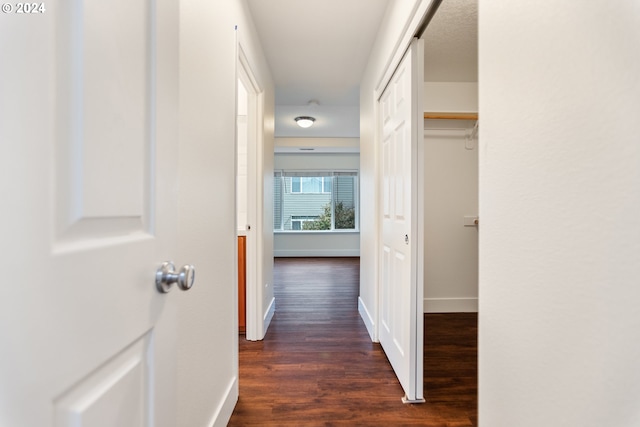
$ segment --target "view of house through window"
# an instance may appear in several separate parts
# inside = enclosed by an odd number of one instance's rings
[[[279,171],[275,173],[274,186],[274,231],[307,230],[331,231],[336,230],[358,230],[358,216],[357,171],[307,171],[303,172],[285,171]]]

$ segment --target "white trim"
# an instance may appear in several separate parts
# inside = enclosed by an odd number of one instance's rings
[[[237,402],[239,394],[238,377],[234,376],[231,381],[225,392],[224,397],[216,409],[208,425],[214,427],[222,427],[227,426]]]
[[[359,257],[360,253],[359,249],[297,249],[293,250],[287,249],[281,250],[274,250],[274,257]]]
[[[478,312],[478,298],[424,298],[424,313],[444,313],[467,312]]]
[[[246,90],[248,98],[248,106],[247,161],[248,165],[247,184],[247,223],[253,227],[245,232],[246,238],[246,338],[250,340],[257,340],[264,336],[262,317],[263,306],[261,302],[263,297],[263,289],[260,283],[263,279],[262,251],[263,239],[261,232],[263,221],[261,205],[263,199],[262,188],[263,154],[262,149],[263,143],[262,138],[263,132],[262,125],[264,117],[262,91],[249,60],[244,52],[242,43],[238,40],[237,51],[237,58],[236,79],[241,80]]]
[[[263,318],[263,336],[259,339],[263,339],[275,313],[275,297],[273,297],[265,314]]]
[[[416,244],[412,262],[416,262],[415,319],[415,332],[416,346],[415,351],[417,355],[415,362],[416,368],[416,395],[412,402],[408,399],[405,403],[425,403],[423,382],[424,368],[423,364],[424,328],[423,312],[424,308],[424,245],[424,227],[425,187],[423,162],[425,158],[423,108],[424,93],[422,89],[424,82],[424,40],[415,39],[412,43],[413,62],[418,65],[413,65],[412,76],[412,86],[418,93],[413,95],[414,101],[412,114],[416,122],[412,124],[415,140],[415,160],[411,163],[416,170],[414,174],[415,198],[415,208],[414,228],[415,232],[414,236]]]
[[[358,311],[373,342],[379,342],[377,335],[377,329],[374,320],[362,299],[358,296]]]
[[[274,235],[294,235],[298,234],[323,235],[332,234],[336,235],[353,234],[358,234],[361,232],[356,229],[336,229],[332,230],[274,230]]]

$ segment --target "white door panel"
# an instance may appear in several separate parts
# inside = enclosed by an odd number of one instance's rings
[[[380,308],[381,315],[380,342],[405,392],[405,402],[423,402],[422,373],[422,284],[418,282],[418,231],[419,225],[417,192],[418,188],[417,145],[422,139],[421,101],[422,91],[422,42],[414,41],[396,70],[380,99],[382,186],[381,214],[382,234]]]
[[[150,337],[146,335],[78,384],[54,401],[55,425],[65,426],[70,425],[79,427],[90,426],[112,427],[114,422],[113,407],[118,408],[116,425],[129,426],[146,426],[147,413],[144,409],[147,405],[145,401],[150,395],[150,385],[149,365],[146,355],[150,348]]]
[[[174,426],[174,400],[175,294],[159,294],[155,286],[155,272],[161,262],[176,256],[177,160],[178,4],[174,1],[119,0],[106,2],[77,0],[46,3],[43,13],[22,16],[6,14],[0,17],[0,39],[12,41],[0,44],[3,74],[20,78],[1,82],[2,114],[0,137],[6,150],[2,165],[10,158],[22,165],[3,178],[3,196],[12,210],[3,226],[2,253],[11,268],[20,272],[12,281],[12,289],[0,302],[0,335],[4,351],[0,355],[0,426]]]

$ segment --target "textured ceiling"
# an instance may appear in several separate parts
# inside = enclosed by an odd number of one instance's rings
[[[477,82],[478,66],[478,58],[477,47],[478,43],[477,30],[477,0],[444,0],[426,30],[423,36],[425,40],[425,81],[438,82]]]

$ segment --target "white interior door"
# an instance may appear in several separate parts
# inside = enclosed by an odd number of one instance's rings
[[[418,254],[421,250],[419,205],[418,200],[418,142],[423,140],[421,101],[423,81],[423,41],[414,40],[397,68],[380,99],[382,183],[381,236],[381,252],[380,323],[379,336],[380,342],[405,392],[404,402],[423,402],[423,339],[422,282],[419,283]]]
[[[178,4],[174,1],[150,1],[134,0],[98,1],[69,0],[44,3],[35,13],[19,14],[8,5],[0,17],[1,99],[0,129],[3,208],[1,250],[5,270],[13,271],[0,301],[0,426],[76,427],[175,426],[174,302],[178,291],[163,295],[156,290],[155,273],[160,263],[176,255],[178,96]]]

